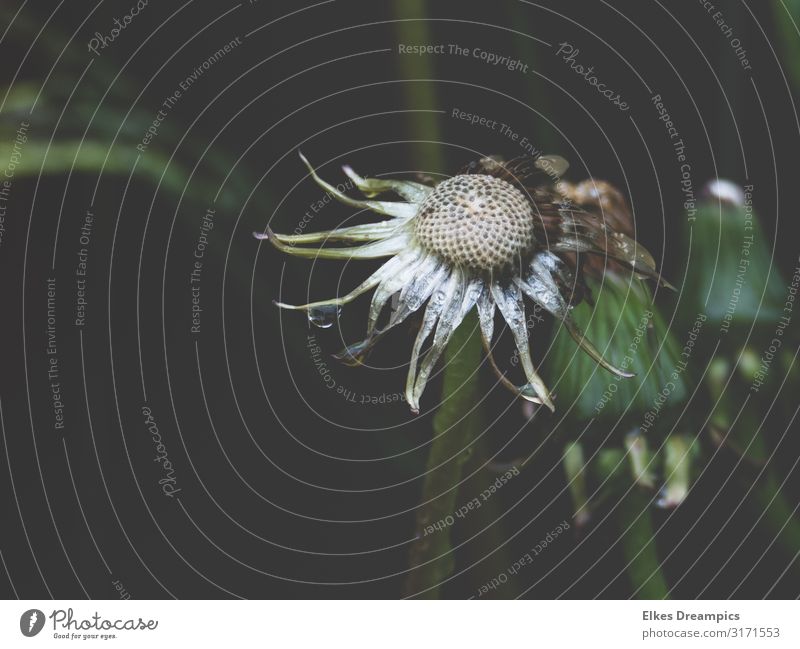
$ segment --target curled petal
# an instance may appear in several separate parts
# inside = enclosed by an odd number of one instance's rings
[[[406,225],[395,220],[388,220],[383,222],[359,225],[318,232],[287,235],[276,233],[269,230],[266,238],[273,239],[285,244],[297,244],[325,242],[364,242],[384,239],[397,233]],[[256,234],[257,238],[264,238],[260,234]]]
[[[617,367],[605,359],[592,343],[585,336],[577,324],[568,313],[563,319],[564,324],[572,337],[581,348],[593,359],[603,367],[614,374],[623,378],[631,378],[635,376],[635,373],[625,371]]]
[[[375,201],[361,201],[350,198],[345,194],[319,177],[314,169],[302,153],[299,153],[300,157],[307,167],[314,180],[325,190],[344,204],[363,209],[369,209],[375,212],[396,218],[407,219],[414,216],[417,212],[418,206],[414,203]]]
[[[383,179],[365,178],[358,175],[348,164],[342,167],[344,172],[367,197],[371,198],[383,192],[390,191],[394,191],[407,201],[414,203],[420,203],[425,200],[429,194],[433,192],[435,188],[417,182]]]
[[[317,259],[370,259],[394,255],[408,248],[411,238],[410,233],[402,230],[392,236],[363,246],[338,248],[307,248],[299,247],[284,243],[282,236],[276,236],[268,227],[266,236],[275,248],[288,254],[299,257]]]
[[[513,283],[505,287],[501,286],[499,282],[493,281],[491,287],[492,294],[498,307],[508,324],[516,343],[522,365],[529,383],[533,391],[551,411],[555,410],[548,388],[534,368],[530,353],[522,294],[518,285]]]
[[[559,178],[565,174],[569,167],[569,162],[564,158],[558,155],[541,155],[535,161],[535,166],[552,177],[556,177]]]
[[[425,260],[422,250],[412,249],[407,258],[406,262],[400,266],[390,275],[385,277],[381,282],[373,295],[368,316],[367,335],[370,336],[374,333],[379,315],[391,297],[400,291],[402,287],[412,280],[419,268]]]
[[[385,333],[395,326],[401,323],[412,313],[417,311],[446,278],[448,272],[446,266],[437,261],[434,256],[429,255],[413,266],[404,270],[395,270],[391,272],[401,278],[401,286],[397,308],[392,312],[387,325],[379,330],[375,330],[375,322],[386,301],[397,289],[388,293],[386,299],[381,298],[380,308],[377,308],[373,320],[373,307],[370,311],[370,320],[368,324],[368,336],[360,342],[350,345],[333,356],[346,364],[353,365],[361,364],[371,349]],[[372,305],[377,305],[375,296]]]
[[[418,410],[419,399],[426,385],[434,366],[456,329],[462,322],[467,313],[475,304],[481,291],[481,280],[468,281],[460,271],[455,271],[462,275],[458,288],[453,292],[450,302],[440,316],[432,344],[420,366],[419,372],[414,385],[412,407]]]
[[[484,341],[487,346],[487,350],[490,349],[494,328],[495,303],[488,285],[484,285],[483,289],[480,296],[477,301],[477,308],[481,330]]]
[[[339,352],[333,355],[335,359],[349,366],[357,366],[362,364],[374,345],[378,342],[384,333],[384,331],[379,331],[359,342],[349,345]]]
[[[587,339],[570,314],[569,307],[563,299],[557,286],[551,275],[557,264],[562,263],[556,257],[548,253],[547,255],[536,255],[532,261],[527,276],[523,278],[514,277],[516,284],[532,299],[557,318],[561,319],[570,334],[579,346],[592,358],[607,370],[621,377],[630,378],[635,375],[618,368],[604,358],[592,343]]]
[[[408,256],[399,255],[389,260],[378,269],[368,278],[353,290],[346,295],[328,300],[320,301],[302,305],[292,305],[276,302],[276,305],[282,308],[292,310],[307,310],[320,307],[326,307],[339,306],[350,302],[362,294],[377,286],[382,280],[392,274],[408,260]]]
[[[510,381],[497,365],[492,351],[491,344],[494,328],[495,303],[488,286],[484,285],[477,301],[477,308],[483,344],[490,366],[501,384],[516,395],[538,404],[543,402],[536,395],[531,384],[519,386]]]
[[[482,331],[482,339],[487,358],[492,369],[501,384],[514,394],[534,403],[541,405],[543,403],[536,394],[533,387],[530,383],[520,386],[518,386],[508,379],[504,372],[498,366],[495,359],[489,342]]]
[[[409,278],[401,290],[396,308],[391,315],[387,329],[392,327],[402,322],[412,313],[417,311],[431,295],[436,288],[444,281],[448,273],[446,265],[442,263],[433,255],[428,255],[417,269],[414,277]]]
[[[650,252],[641,244],[621,232],[615,231],[594,216],[586,212],[574,210],[561,210],[561,236],[557,241],[551,242],[551,249],[572,252],[583,252],[607,256],[626,265],[638,274],[655,279],[668,288],[674,288],[657,272],[655,262]]]
[[[423,344],[433,330],[440,315],[450,302],[453,294],[459,287],[461,283],[460,273],[454,271],[439,287],[433,294],[426,308],[421,325],[413,346],[410,360],[405,393],[407,402],[415,414],[419,412],[418,404],[413,399],[414,386],[416,378],[419,355]]]
[[[562,318],[568,314],[568,306],[551,274],[553,266],[553,259],[558,260],[550,252],[534,256],[529,267],[523,277],[515,277],[514,280],[526,295],[555,317]]]

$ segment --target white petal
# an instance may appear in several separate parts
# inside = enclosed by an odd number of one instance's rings
[[[368,316],[367,335],[371,336],[374,332],[379,315],[390,298],[401,290],[411,279],[425,260],[425,254],[420,248],[414,248],[407,258],[405,263],[397,268],[392,274],[383,279],[373,295]]]
[[[439,261],[435,255],[429,255],[424,259],[422,264],[415,269],[415,273],[403,287],[400,293],[396,310],[392,313],[388,327],[393,327],[404,320],[412,313],[417,311],[445,279],[448,273],[447,266]]]
[[[379,284],[383,279],[392,275],[396,270],[399,267],[407,261],[407,257],[397,256],[389,260],[384,264],[367,279],[352,291],[341,297],[331,299],[302,305],[292,305],[276,302],[276,305],[284,309],[297,310],[306,310],[317,307],[334,306],[342,305],[348,303]]]
[[[432,345],[425,356],[416,379],[412,396],[412,409],[419,409],[419,400],[435,364],[455,331],[469,311],[475,304],[481,292],[483,284],[482,280],[476,279],[469,281],[462,275],[460,290],[456,290],[451,297],[450,303],[441,315],[437,326]]]
[[[434,292],[426,308],[421,325],[413,346],[410,360],[405,393],[407,401],[413,412],[417,413],[419,409],[413,398],[413,390],[416,378],[418,358],[422,346],[433,330],[440,315],[450,302],[452,296],[462,283],[460,273],[454,271]]]
[[[495,303],[491,293],[490,285],[485,284],[479,297],[477,303],[477,307],[482,335],[488,350],[489,346],[490,348],[494,327]]]
[[[557,264],[560,260],[554,259],[546,255],[536,255],[531,263],[528,274],[525,278],[515,277],[514,281],[529,297],[557,318],[561,319],[570,334],[580,347],[604,368],[621,377],[629,378],[635,375],[618,368],[604,358],[592,343],[585,336],[571,316],[569,309],[552,277],[551,272],[556,270]]]
[[[408,249],[413,240],[411,234],[402,228],[399,232],[384,239],[362,246],[334,248],[307,248],[299,247],[285,243],[268,230],[267,237],[274,247],[281,251],[294,256],[315,259],[367,259],[383,257],[394,255]]]
[[[369,209],[375,212],[398,218],[407,219],[412,217],[417,213],[418,207],[415,203],[392,202],[378,201],[361,201],[353,199],[341,192],[334,186],[321,179],[305,157],[300,152],[300,157],[307,167],[314,180],[324,189],[339,200],[345,204],[363,209]]]
[[[283,243],[290,244],[296,244],[335,241],[355,242],[380,240],[397,233],[400,229],[408,225],[393,219],[381,222],[359,225],[318,232],[288,235],[271,232],[267,238],[273,238]]]
[[[387,191],[393,191],[409,202],[420,203],[426,199],[434,190],[434,188],[417,182],[385,179],[364,178],[359,176],[350,166],[346,165],[342,167],[345,174],[352,179],[358,188],[368,197],[372,197],[380,193]]]
[[[548,258],[537,254],[531,262],[527,274],[523,277],[515,276],[514,280],[525,293],[534,301],[547,311],[556,317],[563,318],[567,313],[568,307],[551,275],[551,271],[548,267]]]
[[[404,283],[399,295],[397,308],[392,312],[387,325],[378,331],[374,331],[374,323],[368,326],[368,336],[363,340],[348,346],[333,357],[351,365],[360,364],[371,349],[386,332],[403,321],[412,313],[418,310],[447,277],[447,268],[432,255],[428,255],[419,263],[393,273],[402,276]]]
[[[492,294],[511,331],[516,343],[522,365],[528,380],[533,390],[551,411],[555,410],[549,391],[544,382],[534,369],[530,353],[522,294],[518,285],[514,283],[504,287],[495,281],[491,286]]]

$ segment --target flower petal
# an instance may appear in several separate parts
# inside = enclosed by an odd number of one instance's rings
[[[415,274],[401,290],[398,300],[397,307],[391,315],[387,329],[392,327],[402,322],[412,313],[416,312],[446,278],[448,273],[447,266],[439,261],[435,255],[429,255],[423,260],[422,264],[415,269]]]
[[[517,396],[521,396],[527,400],[541,405],[542,401],[536,396],[535,391],[529,383],[519,387],[509,380],[502,370],[498,366],[494,357],[490,343],[487,339],[484,332],[482,330],[482,339],[487,358],[491,368],[500,382],[505,387]]]
[[[369,199],[383,192],[389,191],[393,191],[409,202],[416,203],[420,203],[425,200],[429,194],[433,192],[434,188],[424,184],[411,181],[405,181],[386,179],[365,178],[358,175],[348,164],[342,167],[344,172]]]
[[[413,248],[407,256],[405,263],[396,268],[393,273],[383,279],[373,295],[368,316],[367,335],[371,336],[374,332],[378,318],[389,299],[398,292],[413,279],[419,266],[423,265],[426,257],[420,248]]]
[[[287,235],[277,233],[270,231],[267,238],[271,238],[286,244],[298,244],[334,241],[355,242],[381,240],[397,233],[405,224],[400,223],[396,220],[389,220],[376,223],[372,223],[341,228],[325,231]],[[263,237],[257,234],[258,239]]]
[[[319,177],[314,169],[302,153],[300,153],[300,158],[306,165],[313,179],[324,189],[343,203],[355,207],[363,209],[369,209],[378,213],[397,218],[407,219],[413,217],[417,212],[418,206],[414,203],[375,201],[361,201],[350,198],[345,194]]]
[[[284,243],[281,237],[277,236],[268,228],[265,237],[279,250],[288,254],[299,257],[317,259],[370,259],[394,255],[408,248],[411,241],[411,233],[401,230],[397,233],[388,237],[363,246],[335,248],[308,248],[298,247]]]
[[[480,294],[483,282],[479,279],[468,280],[461,271],[455,271],[454,276],[457,272],[461,277],[459,285],[452,294],[449,303],[440,316],[432,344],[421,364],[419,372],[416,378],[410,404],[412,408],[418,410],[420,397],[423,392],[434,366],[456,329],[462,322],[465,316],[475,304]]]
[[[552,177],[559,178],[565,174],[569,167],[569,162],[561,156],[557,155],[543,155],[536,158],[534,165]]]
[[[572,317],[567,304],[564,300],[553,278],[551,273],[555,272],[559,264],[564,263],[550,253],[535,255],[530,266],[528,275],[523,278],[515,277],[514,281],[528,296],[557,318],[561,319],[570,334],[579,346],[600,365],[609,371],[623,378],[630,378],[636,375],[618,368],[604,358],[592,343],[588,340]]]
[[[530,353],[522,294],[519,286],[515,282],[503,287],[498,281],[493,281],[491,285],[492,294],[499,309],[503,315],[514,337],[520,356],[520,360],[531,388],[551,411],[555,410],[549,391],[544,382],[534,368]]]
[[[281,308],[292,310],[307,310],[318,307],[337,306],[349,303],[357,297],[378,285],[383,279],[389,276],[407,261],[407,256],[398,255],[392,258],[385,263],[368,278],[353,290],[347,294],[343,296],[331,299],[302,305],[291,305],[284,303],[276,302],[275,304]]]
[[[635,373],[625,371],[617,367],[605,359],[601,353],[596,348],[586,337],[571,315],[567,314],[563,319],[564,324],[572,337],[581,348],[592,358],[603,367],[614,374],[623,378],[631,378],[635,376]]]
[[[615,231],[592,214],[581,210],[560,210],[562,218],[561,222],[562,236],[550,245],[550,249],[605,255],[628,266],[637,273],[654,279],[663,285],[674,289],[657,271],[655,261],[649,251],[641,244],[621,232]]]
[[[407,402],[415,414],[419,412],[418,406],[413,399],[413,393],[416,377],[418,360],[421,348],[425,341],[433,330],[440,315],[450,302],[453,294],[461,284],[461,273],[455,270],[439,287],[433,294],[426,308],[421,325],[413,346],[410,360],[405,393]]]
[[[349,345],[337,353],[332,355],[335,359],[349,366],[357,366],[362,364],[374,345],[378,342],[384,333],[384,331],[378,331],[378,332],[356,343]]]
[[[375,331],[374,324],[368,327],[369,335],[363,340],[348,346],[333,357],[349,365],[356,365],[361,364],[369,352],[382,336],[392,328],[402,322],[412,313],[418,310],[422,305],[447,277],[447,267],[439,262],[435,256],[429,255],[411,269],[394,271],[403,275],[404,285],[400,291],[397,308],[392,312],[388,324],[382,329]]]
[[[488,285],[484,285],[482,292],[477,302],[477,308],[482,335],[488,350],[490,347],[494,329],[495,303]]]

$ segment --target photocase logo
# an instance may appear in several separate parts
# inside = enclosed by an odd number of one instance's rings
[[[22,614],[20,621],[20,629],[23,635],[27,637],[32,637],[38,634],[42,629],[45,623],[45,615],[41,610],[35,609],[30,609]]]

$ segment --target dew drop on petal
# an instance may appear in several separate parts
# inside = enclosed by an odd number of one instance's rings
[[[336,322],[341,311],[341,307],[337,305],[328,305],[326,306],[320,306],[309,309],[308,314],[308,318],[309,322],[317,327],[325,329],[331,327]]]

